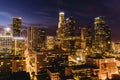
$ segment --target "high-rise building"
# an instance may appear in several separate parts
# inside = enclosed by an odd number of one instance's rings
[[[20,37],[21,36],[22,26],[22,18],[20,17],[17,17],[13,18],[13,20],[12,31],[13,37]]]
[[[28,48],[32,50],[35,50],[37,47],[38,38],[37,35],[37,31],[36,27],[31,26],[33,27],[28,27]]]
[[[74,51],[74,47],[75,41],[74,36],[75,38],[75,21],[72,17],[68,17],[70,18],[67,18],[65,22],[64,35],[64,43],[62,45],[64,50],[66,51],[70,51],[70,52]]]
[[[72,17],[68,17],[70,18],[67,18],[65,22],[64,35],[66,37],[71,37],[75,36],[75,21]]]
[[[45,50],[46,48],[46,29],[41,28],[39,29],[38,30],[38,35],[39,41],[38,39],[39,46],[38,46],[41,50]]]
[[[41,50],[45,49],[46,33],[46,31],[47,30],[43,29],[37,27],[31,26],[33,27],[29,27],[28,30],[28,45],[29,49],[37,51],[35,50]]]
[[[60,12],[59,15],[59,19],[58,26],[57,35],[58,39],[61,38],[63,38],[64,34],[63,36],[64,33],[64,29],[63,31],[65,23],[64,18],[64,12]]]
[[[106,26],[105,21],[105,17],[101,16],[100,17],[96,17],[95,19],[94,26],[94,34],[95,42],[94,40],[95,44],[95,48],[102,50],[100,51],[110,50],[111,41],[110,36],[111,32],[110,34],[110,28]]]
[[[65,21],[64,20],[65,16],[64,18],[64,12],[60,12],[59,15],[58,30],[57,31],[57,42],[58,48],[61,48],[61,45],[63,41],[64,33]]]
[[[83,49],[88,48],[92,48],[92,28],[89,26],[85,27],[82,27],[81,30],[81,48]]]

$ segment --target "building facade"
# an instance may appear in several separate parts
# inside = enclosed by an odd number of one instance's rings
[[[95,48],[100,49],[102,51],[110,50],[111,42],[111,37],[110,39],[111,35],[110,36],[111,32],[110,34],[110,28],[106,26],[106,24],[105,17],[101,16],[100,17],[96,17],[95,19],[94,26],[94,35],[95,41],[94,39],[95,44]]]
[[[62,45],[61,44],[63,43],[64,33],[65,21],[65,16],[64,12],[60,12],[59,15],[59,19],[57,33],[57,47],[60,48],[61,48]]]
[[[70,17],[66,19],[65,24],[64,33],[64,37],[62,46],[64,46],[62,48],[66,51],[70,52],[70,53],[74,51],[75,45],[75,20],[71,17]]]
[[[22,18],[20,17],[17,17],[13,18],[13,20],[12,31],[13,37],[20,37],[21,36],[22,28]]]
[[[87,27],[82,27],[81,30],[81,48],[83,49],[88,48],[92,48],[92,28],[89,26],[85,26]]]
[[[32,50],[36,50],[34,51],[39,50],[44,50],[45,49],[46,35],[46,31],[47,30],[43,29],[37,27],[31,26],[33,27],[29,27],[28,30],[28,48]]]

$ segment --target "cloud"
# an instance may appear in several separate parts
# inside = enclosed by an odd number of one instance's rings
[[[11,19],[12,17],[12,15],[10,13],[2,11],[0,11],[0,16],[6,17]]]

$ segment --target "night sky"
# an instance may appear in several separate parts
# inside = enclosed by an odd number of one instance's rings
[[[112,40],[115,41],[120,41],[120,36],[119,38],[120,32],[120,0],[0,0],[0,26],[6,27],[7,26],[12,23],[12,17],[22,17],[23,21],[23,23],[28,24],[39,24],[40,26],[48,28],[49,32],[54,32],[54,35],[56,31],[55,30],[57,29],[58,19],[58,15],[60,11],[64,11],[65,13],[66,18],[70,16],[74,16],[72,17],[76,20],[77,26],[77,27],[80,26],[90,25],[93,26],[94,20],[95,17],[100,16],[105,16],[107,21],[107,25],[111,27],[112,33]]]

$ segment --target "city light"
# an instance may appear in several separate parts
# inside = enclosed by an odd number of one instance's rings
[[[11,29],[8,27],[6,28],[4,28],[6,32],[10,32]]]
[[[7,76],[8,77],[13,78],[16,74],[20,76],[22,76],[22,78],[26,77],[30,78],[27,80],[81,80],[106,80],[110,79],[114,80],[114,78],[118,80],[120,80],[120,42],[118,42],[112,41],[111,36],[111,27],[107,26],[105,25],[107,25],[105,17],[101,16],[94,18],[94,26],[86,25],[88,26],[80,26],[79,29],[75,27],[78,23],[78,22],[75,18],[71,17],[66,18],[64,12],[59,12],[59,16],[57,30],[57,34],[53,36],[50,36],[50,35],[47,28],[44,28],[36,26],[30,25],[30,27],[24,28],[27,32],[23,38],[23,22],[21,17],[14,17],[12,21],[12,28],[6,27],[3,31],[3,35],[1,32],[0,39],[0,74],[4,73],[5,75],[0,76],[0,79]],[[7,34],[7,33],[11,33],[12,35]]]

